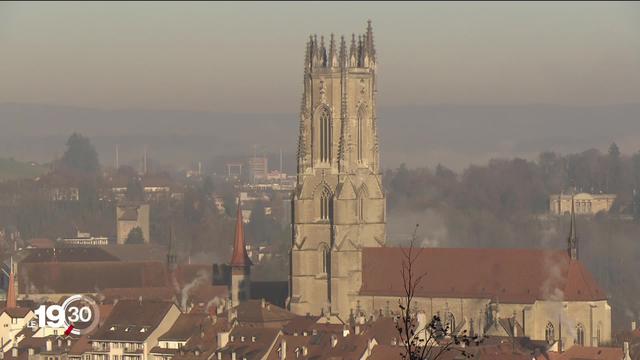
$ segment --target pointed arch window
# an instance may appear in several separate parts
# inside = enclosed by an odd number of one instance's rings
[[[356,208],[356,212],[357,218],[360,223],[364,222],[364,197],[361,192],[357,199]]]
[[[319,212],[321,220],[330,220],[332,213],[332,198],[331,193],[328,188],[324,188],[322,192],[320,197]]]
[[[576,344],[583,346],[584,346],[584,342],[585,334],[584,326],[580,323],[578,323],[576,327]]]
[[[546,325],[545,330],[545,339],[547,342],[548,343],[552,344],[555,340],[555,333],[553,324],[550,322]]]
[[[362,223],[365,219],[365,199],[368,198],[368,194],[365,183],[364,185],[363,183],[360,188],[357,192],[356,201],[356,215],[358,222]]]
[[[364,107],[365,106],[361,106],[358,111],[357,118],[357,158],[359,162],[362,162],[364,157],[364,149],[365,135],[364,137],[365,129],[366,113]]]
[[[321,162],[330,162],[331,156],[331,148],[332,144],[331,135],[331,116],[329,112],[329,108],[324,107],[320,115],[319,122],[319,158]]]
[[[328,247],[326,246],[322,246],[321,251],[321,265],[322,265],[321,269],[322,273],[327,274],[329,273],[330,267],[330,251]]]

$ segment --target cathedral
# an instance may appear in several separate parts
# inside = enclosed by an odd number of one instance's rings
[[[386,246],[386,200],[382,184],[376,118],[376,76],[377,60],[372,28],[370,21],[365,33],[349,39],[311,36],[305,48],[304,85],[300,112],[297,183],[292,198],[293,231],[291,248],[289,306],[293,313],[329,316],[346,321],[354,316],[374,316],[398,312],[398,298],[403,296],[403,280],[401,275],[403,252],[401,248]],[[415,310],[429,316],[440,315],[455,333],[527,336],[535,340],[545,340],[563,350],[572,344],[595,346],[611,340],[611,310],[605,294],[579,259],[574,215],[565,250],[421,248],[415,271],[428,274],[415,291]]]
[[[338,42],[332,34],[329,39],[310,37],[306,47],[303,94],[301,107],[298,152],[298,176],[293,198],[293,241],[291,255],[291,309],[297,313],[348,313],[351,307],[348,294],[355,294],[360,286],[362,275],[360,264],[362,260],[361,248],[383,246],[385,242],[385,197],[381,182],[375,111],[376,77],[376,55],[371,24],[369,23],[366,33],[357,37],[352,35],[349,46],[343,36]]]

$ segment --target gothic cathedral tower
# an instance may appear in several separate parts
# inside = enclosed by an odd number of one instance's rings
[[[290,309],[297,314],[335,314],[346,316],[357,307],[354,298],[361,286],[362,248],[383,246],[385,242],[385,197],[381,182],[375,110],[376,78],[376,59],[371,22],[369,22],[366,33],[357,37],[353,34],[349,47],[342,36],[338,47],[332,34],[326,47],[324,37],[312,36],[307,44],[305,57],[304,84],[300,116],[297,183],[293,196],[293,234],[291,255],[290,294]]]

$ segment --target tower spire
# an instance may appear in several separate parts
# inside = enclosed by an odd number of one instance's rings
[[[578,260],[578,242],[576,230],[576,224],[574,202],[574,195],[572,192],[571,199],[570,230],[568,238],[568,251],[569,255],[572,260]]]
[[[167,265],[170,272],[176,271],[175,270],[177,266],[177,255],[175,250],[174,241],[175,235],[173,223],[171,223],[170,226],[170,233],[167,256]]]
[[[242,212],[240,204],[240,200],[238,198],[238,206],[236,222],[234,245],[232,257],[230,263],[231,267],[248,267],[252,265],[252,263],[246,251],[246,246],[244,237],[243,224]]]
[[[329,58],[327,66],[333,68],[333,67],[337,67],[338,62],[337,61],[337,52],[334,35],[332,32],[330,36],[329,54]]]
[[[10,264],[10,269],[8,285],[7,293],[6,298],[6,308],[16,308],[17,306],[17,296],[16,292],[13,265],[12,257],[11,259]]]
[[[366,45],[367,53],[371,62],[375,62],[375,50],[373,38],[372,21],[368,19],[367,24],[368,22],[366,37]]]
[[[349,57],[350,55],[350,61],[349,66],[352,67],[357,67],[357,48],[356,44],[355,35],[353,32],[351,41],[350,52]]]
[[[229,264],[231,268],[231,287],[230,291],[231,295],[231,302],[232,306],[237,306],[242,302],[250,298],[250,272],[252,263],[246,251],[244,236],[241,203],[238,197],[238,208],[236,222],[236,228],[233,252],[231,260]]]

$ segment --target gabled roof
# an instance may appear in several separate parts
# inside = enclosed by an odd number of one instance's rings
[[[604,347],[584,347],[579,345],[575,345],[555,358],[557,360],[622,360],[624,355],[622,348]]]
[[[199,328],[205,329],[202,327],[204,326],[203,321],[209,316],[206,314],[181,314],[176,321],[167,332],[161,335],[158,340],[161,341],[183,341],[185,342],[190,339],[193,335],[197,333]]]
[[[103,249],[96,247],[60,247],[56,248],[38,248],[28,249],[28,255],[19,264],[30,263],[43,263],[56,261],[57,262],[81,262],[85,261],[89,262],[112,261],[117,261],[117,258]]]
[[[296,315],[284,309],[260,300],[248,300],[240,303],[236,308],[237,314],[237,318],[240,323],[259,323],[263,324],[273,322],[286,322],[295,318]]]
[[[32,310],[28,308],[14,307],[12,308],[5,308],[4,311],[10,317],[16,319],[21,319],[26,317],[28,313]]]
[[[137,221],[138,219],[138,212],[137,208],[133,207],[127,207],[119,217],[118,220],[127,221]]]
[[[20,263],[19,268],[19,294],[26,294],[61,293],[65,294],[80,293],[91,293],[98,292],[102,289],[118,287],[123,288],[154,287],[161,287],[166,286],[167,279],[164,264],[159,262],[142,262],[101,261],[97,262],[57,262],[35,263]]]
[[[414,274],[426,274],[416,290],[416,297],[426,297],[483,298],[509,303],[532,303],[538,300],[592,301],[605,300],[607,297],[581,262],[570,259],[566,251],[550,250],[515,249],[430,248],[419,248],[412,251],[419,252],[414,270]],[[396,247],[382,247],[380,248],[364,248],[362,257],[363,273],[362,285],[360,291],[360,295],[397,296],[404,294],[402,277],[401,273],[404,249]]]
[[[92,340],[132,341],[137,342],[145,341],[150,334],[158,327],[171,308],[175,306],[173,302],[165,301],[149,301],[127,300],[120,300],[113,308],[109,316],[104,323],[90,338]]]
[[[209,317],[208,317],[203,320],[204,325],[202,330],[197,328],[193,330],[198,332],[188,340],[186,344],[182,348],[172,359],[177,360],[206,359],[211,359],[210,355],[219,347],[217,336],[218,332],[228,331],[229,327],[228,321],[223,318],[216,317],[215,321]]]
[[[243,326],[236,326],[230,333],[229,341],[225,347],[217,351],[222,354],[222,359],[232,359],[232,353],[236,354],[235,358],[240,359],[255,360],[262,359],[267,353],[279,334],[279,330],[271,328]]]

